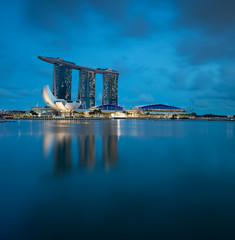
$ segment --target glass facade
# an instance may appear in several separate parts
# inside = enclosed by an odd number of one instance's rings
[[[140,109],[144,111],[153,111],[157,112],[155,111],[164,112],[185,112],[185,109],[182,109],[177,107],[161,104],[152,104],[150,105],[145,105],[133,107],[132,109]]]
[[[151,109],[179,109],[179,108],[172,106],[161,104],[153,104],[149,105],[146,105],[137,107],[140,109],[148,109],[146,110]]]
[[[79,73],[79,82],[78,97],[78,101],[81,101],[81,103],[84,107],[86,109],[90,108],[95,106],[95,72],[86,70],[80,70]]]
[[[102,104],[104,105],[109,104],[118,105],[118,75],[110,73],[104,73],[103,76],[103,89]]]
[[[116,105],[109,104],[105,105],[102,105],[95,107],[101,110],[112,110],[119,111],[123,111],[123,107]]]
[[[52,87],[52,92],[55,97],[59,99],[71,100],[71,84],[72,74],[72,70],[70,67],[60,64],[54,64],[53,80]]]

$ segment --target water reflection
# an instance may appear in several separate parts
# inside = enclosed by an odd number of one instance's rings
[[[79,166],[82,168],[87,168],[87,169],[91,170],[94,168],[95,164],[95,155],[96,157],[95,150],[95,143],[94,126],[93,121],[91,124],[87,124],[84,126],[83,124],[77,126],[78,141],[79,157]]]
[[[56,136],[53,148],[54,164],[55,172],[61,174],[69,170],[71,165],[71,136],[67,134],[61,133],[60,133],[56,135]]]
[[[117,164],[118,148],[117,149],[118,142],[118,138],[117,134],[119,134],[120,130],[120,122],[118,121],[111,121],[110,124],[102,124],[102,133],[103,153],[103,161],[104,165],[106,168],[107,169],[112,166],[114,166]]]
[[[20,121],[15,123],[0,124],[0,143],[1,152],[0,169],[1,194],[0,203],[1,220],[0,239],[144,239],[234,239],[235,210],[234,206],[235,198],[234,190],[235,186],[235,153],[234,122],[216,121],[163,120],[157,121],[149,120],[85,121]],[[106,174],[104,170],[117,167],[119,168]],[[43,154],[47,161],[42,161]],[[53,168],[56,177],[52,176]],[[20,142],[17,134],[20,133]]]
[[[45,122],[43,126],[43,150],[45,158],[52,157],[54,162],[54,167],[55,173],[60,175],[65,173],[72,168],[71,167],[73,161],[78,161],[78,165],[80,169],[85,169],[92,171],[95,167],[101,163],[106,170],[117,165],[118,157],[118,135],[117,137],[118,129],[118,121],[103,121],[98,123],[93,121],[70,122],[66,121],[61,122]],[[95,143],[101,139],[102,148],[97,151]],[[102,149],[102,154],[99,155]]]

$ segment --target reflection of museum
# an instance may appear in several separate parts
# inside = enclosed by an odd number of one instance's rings
[[[94,121],[85,121],[80,124],[74,124],[72,129],[68,123],[60,121],[61,124],[51,122],[50,124],[45,125],[44,130],[44,136],[43,145],[44,155],[48,157],[50,153],[53,159],[54,165],[54,169],[57,174],[62,175],[70,170],[72,166],[72,158],[75,162],[75,165],[78,164],[79,168],[82,169],[92,170],[100,165],[107,169],[110,167],[114,167],[117,163],[118,157],[118,152],[117,147],[118,143],[117,128],[117,122],[115,121],[102,122],[99,126],[98,130],[101,136],[102,152],[101,161],[99,156],[97,157],[96,149],[96,145],[97,127],[95,130]]]

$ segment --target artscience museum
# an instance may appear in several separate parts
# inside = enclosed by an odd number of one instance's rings
[[[63,112],[69,112],[73,111],[77,109],[81,106],[81,102],[77,101],[73,101],[62,99],[57,99],[52,93],[48,85],[45,85],[42,91],[42,96],[44,101],[47,105],[47,106],[56,111]]]

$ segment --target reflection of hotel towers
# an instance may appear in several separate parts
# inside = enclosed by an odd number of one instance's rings
[[[83,168],[93,169],[95,165],[95,154],[96,156],[95,147],[95,142],[94,129],[93,122],[87,125],[83,125],[78,129],[79,133],[78,141],[79,145],[79,160],[80,158],[79,165],[82,169]],[[103,163],[105,167],[108,167],[113,166],[117,164],[117,141],[118,143],[117,134],[117,130],[116,121],[105,121],[101,123],[102,125],[101,129],[103,150]]]
[[[39,59],[54,64],[54,68],[52,88],[52,93],[56,98],[61,99],[71,100],[71,89],[72,69],[79,70],[79,82],[78,95],[77,100],[81,102],[85,109],[95,106],[95,81],[96,73],[103,74],[103,82],[102,105],[111,104],[118,105],[118,78],[119,72],[111,69],[103,69],[99,68],[95,69],[86,67],[78,66],[71,62],[65,61],[61,58],[43,57],[39,56]]]
[[[63,132],[59,132],[57,127],[55,126],[53,129],[48,132],[46,131],[45,133],[43,149],[44,147],[44,154],[47,155],[51,147],[53,149],[53,153],[54,167],[56,174],[62,174],[69,170],[71,166],[71,137],[70,133]]]
[[[43,149],[45,156],[52,150],[53,156],[55,173],[60,175],[66,173],[70,169],[72,160],[71,151],[72,140],[72,136],[71,129],[66,128],[62,126],[53,125],[53,122],[51,126],[45,125],[43,145]],[[83,124],[77,124],[76,129],[78,138],[79,163],[79,167],[92,170],[94,168],[96,159],[95,158],[96,153],[95,144],[95,138],[93,121],[90,121]],[[106,121],[101,121],[101,128],[103,151],[103,163],[106,168],[117,165],[117,153],[118,155],[117,146],[118,142],[117,131],[117,121]]]
[[[105,122],[103,122],[102,127],[102,133],[103,151],[103,162],[105,166],[106,167],[113,166],[117,164],[117,152],[118,154],[117,148],[117,144],[118,140],[117,135],[117,122],[115,121],[109,121],[109,123]]]
[[[60,134],[57,134],[56,141],[53,148],[54,161],[55,165],[54,163],[56,173],[62,173],[67,170],[70,169],[71,163],[71,136],[62,133],[61,137]]]
[[[82,169],[83,168],[93,169],[95,165],[95,141],[94,130],[93,121],[92,123],[84,125],[80,125],[82,126],[78,128],[79,136],[78,135],[79,154],[79,165]]]

